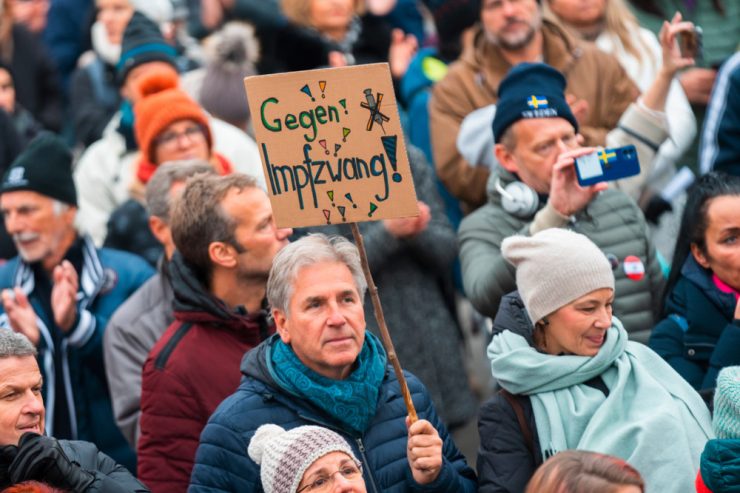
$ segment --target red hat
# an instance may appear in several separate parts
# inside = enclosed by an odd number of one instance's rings
[[[178,88],[178,76],[174,72],[166,70],[157,70],[142,78],[135,87],[141,97],[134,106],[135,120],[134,128],[139,147],[147,160],[154,163],[154,141],[168,126],[177,121],[184,120],[191,120],[197,122],[203,127],[210,151],[212,147],[212,137],[208,119],[206,114],[202,108],[182,90]]]

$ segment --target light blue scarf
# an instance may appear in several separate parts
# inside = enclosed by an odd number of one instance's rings
[[[626,460],[641,472],[647,483],[647,492],[691,492],[701,453],[707,440],[713,437],[709,412],[699,395],[671,367],[649,348],[627,340],[627,334],[619,320],[613,316],[613,324],[599,353],[592,357],[568,355],[554,356],[538,352],[521,336],[507,330],[496,335],[487,349],[493,375],[508,392],[530,396],[543,457],[568,449],[589,450],[614,455]],[[583,383],[600,375],[609,391],[609,396]]]

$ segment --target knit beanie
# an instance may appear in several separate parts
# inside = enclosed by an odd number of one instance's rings
[[[563,118],[569,121],[577,132],[578,128],[578,123],[565,99],[564,93],[566,84],[566,80],[560,72],[550,66],[543,63],[522,63],[515,66],[502,81],[499,87],[496,113],[492,125],[495,143],[499,142],[506,129],[521,119],[530,118]]]
[[[217,117],[232,124],[249,121],[250,114],[243,81],[245,77],[256,74],[255,64],[259,56],[259,48],[252,26],[243,23],[231,22],[207,39],[204,46],[207,59],[205,74],[199,94],[199,100],[205,110]]]
[[[292,493],[296,492],[306,470],[318,459],[332,452],[342,452],[347,454],[356,464],[360,465],[347,441],[335,432],[325,428],[316,426],[301,426],[287,431],[279,426],[272,424],[267,424],[259,427],[250,442],[248,449],[248,454],[260,467],[260,472],[262,484],[265,493]]]
[[[60,138],[49,132],[42,132],[33,139],[19,156],[15,159],[6,172],[0,185],[0,194],[7,192],[24,190],[32,191],[73,206],[77,206],[77,197],[76,190],[72,175],[72,154]]]
[[[551,228],[539,232],[531,237],[521,236],[511,236],[503,241],[501,249],[504,258],[516,268],[516,280],[517,288],[532,322],[537,322],[547,315],[584,295],[601,288],[614,289],[615,281],[610,263],[601,250],[584,235],[560,228]]]
[[[139,148],[150,162],[154,164],[154,141],[171,124],[180,120],[192,120],[198,123],[203,127],[208,143],[209,149],[212,149],[212,137],[207,116],[201,107],[182,90],[178,88],[178,76],[170,71],[158,70],[144,76],[137,84],[136,88],[140,97],[134,107],[135,120],[134,129]]]
[[[718,439],[740,439],[740,366],[730,366],[722,369],[719,373],[717,378],[714,399],[713,427]]]
[[[124,31],[122,42],[121,56],[116,66],[118,82],[122,84],[131,70],[142,64],[155,61],[160,61],[168,63],[177,69],[175,58],[177,53],[174,47],[166,43],[159,27],[151,20],[143,14],[137,11],[132,16]]]

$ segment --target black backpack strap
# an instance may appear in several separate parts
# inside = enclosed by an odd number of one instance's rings
[[[534,448],[534,441],[531,429],[526,419],[522,405],[518,398],[503,388],[499,392],[508,402],[514,411],[527,447],[532,457],[535,457]]]

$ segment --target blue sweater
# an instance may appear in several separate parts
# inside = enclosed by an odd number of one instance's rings
[[[355,436],[340,428],[333,419],[307,402],[298,400],[281,389],[270,375],[266,365],[269,347],[279,336],[274,336],[246,354],[242,362],[242,381],[236,392],[225,400],[211,417],[201,436],[189,489],[189,493],[210,492],[262,493],[259,467],[247,454],[248,445],[256,429],[263,424],[273,423],[287,429],[309,424],[327,427],[343,435],[352,446],[357,456],[365,466],[363,472],[369,493],[437,492],[462,493],[477,491],[475,474],[456,447],[437,415],[427,392],[419,380],[407,373],[407,381],[419,418],[428,420],[434,425],[443,441],[444,466],[437,480],[433,484],[422,486],[413,480],[406,456],[407,429],[405,423],[406,409],[395,374],[389,369],[381,387],[376,414],[363,436]]]

